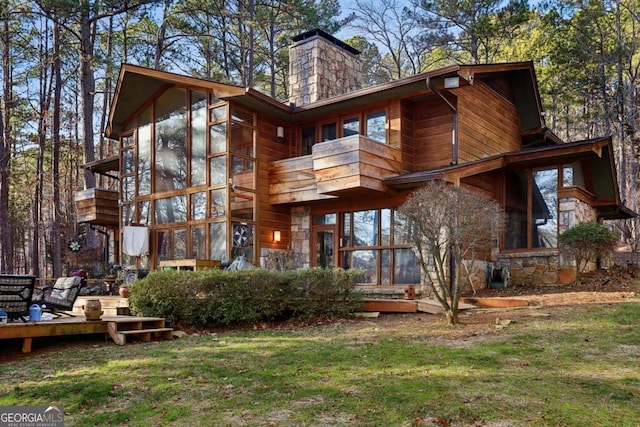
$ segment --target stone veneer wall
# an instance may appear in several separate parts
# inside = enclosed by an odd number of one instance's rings
[[[504,265],[508,266],[513,283],[528,285],[543,285],[568,284],[575,280],[575,264],[570,260],[566,260],[561,257],[558,250],[537,251],[509,254],[501,253],[498,258]],[[596,220],[596,214],[593,208],[587,203],[576,198],[559,198],[559,234],[582,222]],[[587,266],[587,270],[595,269],[595,264],[591,263]]]
[[[310,207],[294,207],[291,211],[291,248],[293,259],[294,268],[310,268],[310,249],[311,227],[311,222]]]
[[[362,62],[357,56],[321,36],[315,36],[308,39],[302,40],[289,47],[289,74],[290,102],[296,106],[300,106],[346,93],[361,88]]]

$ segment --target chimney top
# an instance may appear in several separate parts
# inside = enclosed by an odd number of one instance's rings
[[[362,53],[360,51],[348,44],[338,39],[330,34],[319,28],[314,29],[310,30],[293,37],[292,38],[292,42],[297,42],[301,41],[315,37],[322,37],[334,44],[342,48],[355,55]]]

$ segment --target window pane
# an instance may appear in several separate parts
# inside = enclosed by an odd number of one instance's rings
[[[187,233],[185,229],[178,229],[174,230],[173,237],[174,237],[173,242],[173,259],[186,259],[186,252],[187,244],[186,239]]]
[[[157,192],[186,188],[186,113],[185,90],[172,88],[168,90],[156,100],[156,115],[155,180]]]
[[[391,245],[391,209],[381,209],[380,213],[381,219],[381,231],[380,229],[381,240],[380,245]]]
[[[504,245],[506,249],[510,249],[527,248],[527,196],[528,192],[527,187],[527,173],[524,171],[507,172],[506,178],[505,211],[506,217]]]
[[[237,223],[232,223],[232,257],[234,260],[239,256],[244,256],[248,262],[253,262],[253,224]]]
[[[135,141],[133,135],[127,135],[129,136],[125,136],[121,137],[121,144],[122,148],[128,147],[133,145]]]
[[[211,154],[213,154],[226,151],[226,138],[227,128],[226,123],[221,123],[219,124],[210,126],[210,138]]]
[[[204,192],[197,193],[191,194],[191,219],[195,220],[206,219],[206,193]]]
[[[231,181],[234,186],[244,187],[251,189],[255,189],[254,170],[254,161],[238,156],[232,156],[232,168]]]
[[[349,213],[344,213],[343,216],[343,233],[342,231],[343,246],[347,247],[352,245],[351,244],[351,234],[352,236],[351,227],[351,214]],[[347,268],[347,266],[344,267]]]
[[[222,185],[226,184],[226,156],[219,156],[211,159],[210,171],[211,179],[210,186]]]
[[[232,120],[236,122],[243,123],[252,126],[254,125],[254,116],[253,112],[244,109],[234,105],[231,109]]]
[[[161,261],[170,259],[170,255],[169,251],[170,247],[169,236],[169,231],[156,231],[156,240],[158,261]]]
[[[420,284],[421,278],[420,269],[416,255],[412,249],[394,249],[394,285],[416,284]]]
[[[218,222],[210,224],[209,228],[210,232],[210,259],[219,260],[228,259],[226,253],[226,222]]]
[[[563,186],[570,186],[574,185],[573,176],[573,169],[572,165],[563,165]]]
[[[306,127],[302,129],[302,134],[301,155],[308,155],[312,153],[312,146],[316,143],[315,136],[315,127]]]
[[[343,137],[359,134],[360,132],[360,121],[358,117],[354,118],[352,118],[344,121],[343,124]]]
[[[557,245],[557,201],[558,179],[558,169],[555,167],[548,169],[533,170],[532,206],[532,248],[555,248]]]
[[[151,110],[149,106],[141,114],[138,121],[139,122],[138,133],[138,173],[139,184],[138,195],[145,195],[150,194],[151,188],[151,152],[152,148],[151,133]]]
[[[160,199],[156,200],[156,224],[162,224],[183,222],[187,222],[186,207],[186,195],[181,195],[168,198]]]
[[[122,219],[123,225],[129,225],[134,222],[136,222],[135,219],[135,204],[130,203],[128,204],[124,204],[122,207]]]
[[[133,149],[129,149],[127,150],[122,152],[123,170],[123,175],[126,175],[135,173],[134,157],[134,153]]]
[[[368,283],[377,284],[377,261],[378,251],[372,250],[360,250],[352,252],[352,269],[360,269],[364,270],[364,276],[360,279],[359,283]]]
[[[122,181],[122,197],[123,201],[132,201],[135,197],[135,176],[124,177],[121,181]]]
[[[372,113],[367,116],[367,133],[366,135],[370,138],[380,142],[386,142],[386,114],[384,111]]]
[[[207,121],[206,117],[207,111],[207,98],[205,93],[195,92],[191,92],[191,184],[193,186],[206,184],[206,137]]]
[[[411,244],[411,238],[413,234],[412,228],[410,223],[399,211],[394,211],[394,245]]]
[[[354,246],[374,246],[378,244],[378,210],[369,210],[365,211],[353,212]]]
[[[226,212],[225,213],[226,205],[226,189],[221,189],[211,190],[211,217],[215,217],[224,216]]]
[[[253,207],[254,193],[239,190],[235,189],[237,190],[231,192],[230,197],[230,204],[231,216],[238,219],[253,220],[254,218],[254,205]]]
[[[243,154],[249,157],[253,157],[253,129],[249,127],[240,125],[235,123],[231,125],[230,150],[231,151],[238,154]]]
[[[313,225],[331,225],[336,224],[337,216],[335,213],[333,213],[329,214],[313,215]]]
[[[331,124],[326,124],[322,125],[321,132],[321,141],[324,141],[333,140],[337,138],[337,130],[336,123],[329,123]]]
[[[384,285],[391,285],[390,259],[390,255],[391,251],[387,249],[380,251],[380,280],[379,284]]]
[[[223,120],[226,120],[227,112],[227,105],[225,104],[211,109],[210,120],[211,122],[215,122]]]
[[[151,225],[151,222],[149,217],[150,203],[149,201],[143,201],[143,202],[138,203],[140,216],[139,215],[138,222],[141,224],[147,226]]]
[[[191,258],[198,259],[206,259],[205,240],[205,226],[199,226],[191,228]]]

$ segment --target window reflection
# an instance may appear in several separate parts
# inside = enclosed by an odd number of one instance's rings
[[[343,137],[351,136],[352,135],[356,135],[360,133],[360,119],[357,117],[353,118],[351,118],[343,121]]]
[[[533,171],[532,204],[532,247],[537,248],[555,248],[557,245],[557,209],[558,171],[556,167],[550,169],[538,169]]]
[[[186,110],[185,91],[181,89],[170,88],[156,100],[156,112],[155,135],[156,139],[155,156],[155,183],[157,192],[186,188],[186,162],[187,158],[186,147]]]
[[[382,142],[386,142],[386,113],[383,111],[371,113],[367,115],[367,131],[366,136],[377,141]]]
[[[156,200],[156,224],[164,224],[182,222],[187,222],[186,198],[185,194],[173,197],[160,199]]]
[[[139,184],[138,195],[148,195],[151,191],[151,154],[152,150],[151,131],[152,122],[151,117],[151,108],[147,107],[141,114],[138,121],[139,122],[138,133],[138,176]]]
[[[205,240],[205,226],[199,226],[191,228],[191,258],[198,259],[206,259]]]
[[[191,220],[200,220],[206,218],[206,193],[202,192],[191,194]]]
[[[206,140],[207,118],[207,97],[205,93],[197,92],[191,92],[191,185],[195,186],[206,184]]]
[[[210,241],[210,259],[217,260],[228,259],[226,252],[226,222],[216,222],[209,225]]]

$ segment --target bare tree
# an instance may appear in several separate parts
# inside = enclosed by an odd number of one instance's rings
[[[407,218],[414,228],[412,243],[419,260],[424,278],[443,308],[449,324],[458,324],[458,304],[465,285],[469,279],[471,268],[465,269],[462,261],[467,261],[471,266],[478,257],[490,251],[492,238],[498,235],[503,222],[498,203],[480,194],[442,182],[431,182],[413,193],[399,210]]]

